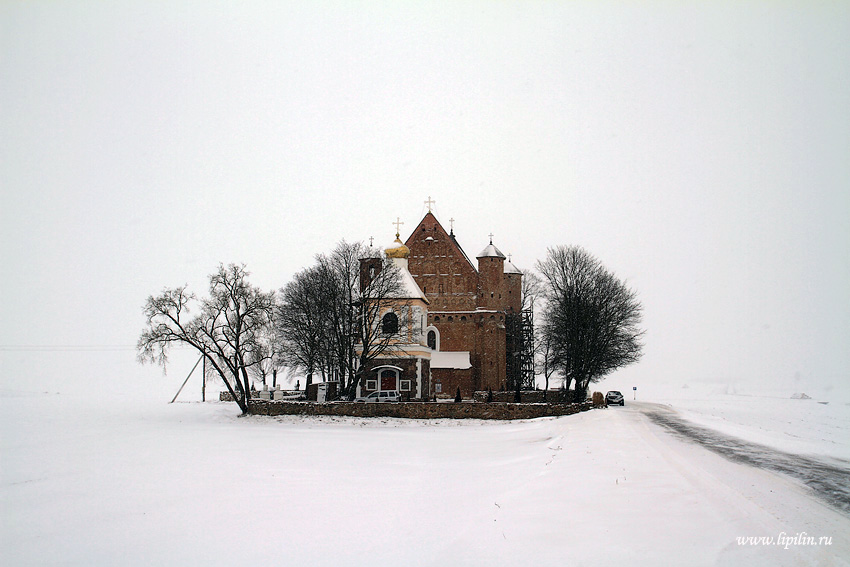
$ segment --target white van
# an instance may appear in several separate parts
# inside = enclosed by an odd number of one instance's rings
[[[371,393],[364,397],[359,397],[354,400],[356,402],[397,402],[401,401],[401,394],[397,391],[377,391]]]

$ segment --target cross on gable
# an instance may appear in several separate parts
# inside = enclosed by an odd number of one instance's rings
[[[432,212],[432,205],[435,204],[435,201],[431,199],[431,198],[429,194],[427,201],[426,199],[425,203],[428,207],[428,211],[431,212]]]
[[[400,217],[397,217],[397,221],[393,223],[396,227],[396,237],[398,238],[400,235],[400,225],[404,225],[404,222],[400,221]]]
[[[375,237],[371,236],[369,238],[370,243],[370,247],[374,246],[373,245],[373,242],[374,238]]]
[[[453,232],[453,225],[455,221],[454,217],[449,219],[450,225],[450,230],[452,234]]]

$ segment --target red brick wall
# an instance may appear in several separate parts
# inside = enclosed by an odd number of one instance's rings
[[[431,303],[429,309],[435,311],[451,311],[472,310],[476,308],[478,288],[478,274],[449,234],[445,231],[432,214],[428,213],[416,229],[407,240],[406,245],[411,251],[409,262],[409,270]]]
[[[522,274],[505,274],[505,278],[506,282],[505,287],[507,291],[507,300],[505,304],[507,309],[516,312],[521,311],[522,305],[522,286],[521,282]]]
[[[479,307],[487,309],[503,309],[507,301],[507,291],[505,288],[504,259],[495,257],[486,257],[484,258],[478,258],[479,282],[480,296],[479,303]]]
[[[476,385],[479,390],[490,388],[498,391],[506,382],[506,339],[504,313],[500,312],[485,313],[482,317],[483,322],[479,334],[479,350],[481,357],[480,382]]]
[[[461,390],[462,397],[467,398],[471,398],[474,393],[473,382],[473,368],[461,370],[455,369],[441,369],[431,368],[432,382],[432,396],[445,397],[454,397],[459,386]],[[436,384],[441,384],[441,392],[436,392]]]

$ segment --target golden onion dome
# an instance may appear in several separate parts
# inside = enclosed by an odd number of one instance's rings
[[[385,250],[386,256],[389,258],[409,258],[410,254],[410,249],[405,245],[401,241],[397,233],[395,240],[392,245]]]

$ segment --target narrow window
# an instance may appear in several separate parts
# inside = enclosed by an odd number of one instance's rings
[[[433,329],[427,333],[427,344],[430,349],[435,350],[437,349],[436,333]]]

